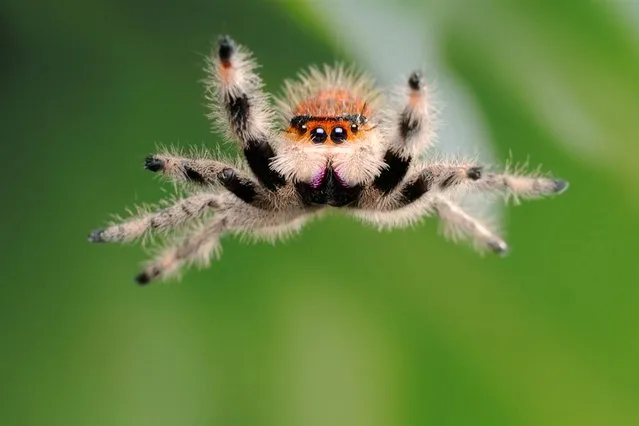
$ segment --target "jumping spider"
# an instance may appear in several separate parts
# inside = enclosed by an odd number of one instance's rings
[[[223,35],[207,65],[206,93],[212,121],[240,145],[249,170],[205,155],[187,158],[166,152],[146,157],[145,168],[175,182],[186,183],[192,194],[161,210],[142,212],[138,216],[93,232],[89,236],[90,242],[124,242],[140,237],[152,230],[170,230],[195,219],[202,219],[198,228],[172,246],[163,250],[135,279],[140,284],[167,277],[191,261],[207,264],[212,253],[219,248],[219,238],[226,233],[242,233],[262,238],[276,239],[299,231],[307,220],[332,206],[381,228],[406,226],[426,215],[436,215],[453,237],[469,239],[478,248],[504,254],[509,247],[498,235],[463,210],[453,199],[460,192],[494,192],[519,198],[534,198],[563,192],[568,182],[541,176],[490,172],[476,162],[459,160],[453,162],[420,160],[420,156],[431,146],[432,127],[428,95],[421,73],[415,71],[395,95],[396,101],[382,98],[368,77],[339,66],[310,69],[300,74],[298,81],[286,81],[283,94],[273,108],[262,88],[262,81],[255,71],[257,65],[250,52]],[[281,128],[275,129],[274,123],[281,123]]]

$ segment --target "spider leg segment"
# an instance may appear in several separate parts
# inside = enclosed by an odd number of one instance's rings
[[[444,194],[456,190],[466,190],[472,192],[483,191],[496,192],[508,197],[532,199],[561,193],[567,189],[568,183],[563,180],[539,176],[504,173],[485,172],[482,166],[470,163],[466,164],[427,164],[407,177],[404,183],[387,196],[379,197],[363,197],[360,201],[360,208],[376,208],[382,210],[391,210],[403,207],[416,201],[426,194]]]
[[[379,193],[372,192],[365,195],[360,199],[359,207],[364,209],[393,210],[409,205],[428,193],[444,193],[460,187],[464,184],[478,180],[482,175],[482,167],[472,164],[461,164],[457,163],[441,164],[424,164],[405,179],[404,183],[395,188],[390,194],[379,196]]]
[[[183,199],[170,206],[155,212],[145,213],[122,222],[91,232],[88,238],[90,242],[98,243],[111,242],[128,242],[142,236],[150,230],[169,230],[183,224],[189,220],[194,219],[199,217],[211,208],[216,209],[220,203],[220,195],[212,194],[198,194]]]
[[[187,182],[204,186],[221,185],[246,203],[259,207],[263,207],[264,201],[273,198],[272,194],[257,184],[249,175],[226,163],[209,159],[196,159],[181,157],[165,154],[155,154],[147,157],[145,161],[145,168],[150,171],[159,173],[177,182]]]
[[[532,175],[528,176],[519,174],[503,173],[484,173],[481,179],[476,180],[472,185],[473,189],[488,191],[496,191],[506,196],[511,196],[517,199],[521,198],[526,199],[533,199],[565,192],[569,188],[569,183],[564,180]]]
[[[169,275],[174,272],[177,272],[184,263],[189,261],[193,262],[206,263],[213,252],[219,248],[219,238],[226,226],[226,221],[224,216],[213,218],[210,222],[175,246],[164,250],[156,259],[151,262],[135,277],[135,281],[141,285],[147,284],[151,281],[160,277]]]
[[[494,252],[500,254],[506,254],[508,250],[508,246],[505,241],[495,234],[487,227],[478,220],[467,213],[458,205],[443,197],[439,196],[434,196],[431,202],[432,207],[444,225],[444,231],[447,236],[453,239],[469,239],[480,250],[489,249]]]
[[[166,278],[177,272],[185,265],[195,263],[201,266],[207,265],[213,253],[220,250],[219,240],[224,233],[231,232],[245,233],[260,238],[272,240],[289,236],[300,230],[308,217],[302,210],[283,215],[272,212],[263,212],[236,201],[223,210],[216,213],[216,216],[202,227],[189,235],[177,244],[166,249],[153,260],[134,278],[139,285],[144,285],[155,279]]]
[[[360,210],[352,209],[351,214],[380,228],[388,228],[403,227],[414,223],[424,216],[434,213],[441,219],[446,235],[454,239],[464,239],[472,241],[479,250],[488,249],[496,253],[505,254],[508,250],[507,244],[488,227],[465,211],[458,205],[449,199],[451,192],[458,188],[472,192],[483,191],[496,192],[507,197],[530,199],[561,193],[567,189],[568,185],[567,181],[544,177],[505,173],[485,173],[482,167],[472,164],[430,164],[423,167],[408,177],[403,185],[384,197],[364,197],[359,206]]]
[[[380,229],[404,228],[415,224],[425,217],[436,215],[442,223],[445,236],[455,240],[463,239],[471,241],[478,250],[488,250],[501,254],[506,254],[508,250],[507,244],[487,226],[465,211],[458,205],[443,195],[438,194],[425,197],[414,203],[403,206],[393,210],[350,210],[351,215]]]
[[[250,52],[239,46],[228,36],[223,36],[218,41],[217,50],[208,63],[206,70],[209,76],[206,80],[207,98],[211,104],[211,116],[221,128],[225,128],[230,136],[239,141],[248,165],[261,184],[270,190],[274,190],[286,184],[284,177],[269,166],[275,154],[270,141],[271,125],[274,115],[269,106],[267,97],[262,90],[263,82],[255,72],[256,64]]]
[[[413,72],[408,79],[408,94],[404,96],[404,104],[401,110],[390,118],[392,128],[388,132],[389,145],[384,157],[384,161],[388,166],[376,178],[373,183],[374,187],[384,194],[388,194],[398,186],[405,176],[414,156],[425,149],[429,144],[430,128],[426,89],[421,72]]]
[[[220,184],[220,174],[227,169],[231,169],[237,175],[243,174],[233,166],[223,162],[205,158],[193,158],[181,157],[169,154],[159,153],[147,156],[144,165],[145,169],[154,173],[160,174],[172,181],[190,183],[205,186]]]

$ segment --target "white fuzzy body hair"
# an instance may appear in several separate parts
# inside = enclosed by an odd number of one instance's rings
[[[186,197],[168,202],[158,209],[141,209],[133,216],[92,232],[89,237],[90,242],[125,242],[151,235],[182,231],[181,235],[155,256],[135,278],[139,285],[173,276],[189,264],[207,265],[212,255],[221,253],[220,239],[225,233],[274,242],[299,232],[308,220],[330,209],[339,210],[382,229],[400,228],[417,224],[423,217],[437,217],[445,236],[453,240],[466,240],[478,250],[504,254],[508,247],[491,220],[481,220],[462,208],[464,195],[470,194],[491,197],[495,194],[518,201],[563,193],[569,184],[565,181],[523,170],[494,172],[475,160],[434,158],[426,155],[433,143],[435,128],[431,97],[420,72],[413,72],[398,89],[382,95],[370,77],[340,65],[309,68],[294,81],[286,80],[282,93],[271,106],[251,52],[224,36],[207,62],[205,85],[211,122],[240,148],[244,160],[235,162],[203,150],[185,155],[165,149],[145,158],[145,168],[182,186]]]

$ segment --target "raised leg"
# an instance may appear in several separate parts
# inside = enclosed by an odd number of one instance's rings
[[[208,76],[206,80],[207,98],[210,102],[210,116],[221,128],[226,129],[228,134],[239,142],[250,168],[262,185],[271,190],[284,186],[286,182],[283,176],[271,168],[270,164],[275,154],[269,140],[273,118],[273,113],[269,106],[267,97],[262,90],[263,82],[255,72],[256,64],[250,52],[234,43],[230,37],[224,36],[219,39],[216,53],[209,62],[206,69]]]
[[[178,201],[172,205],[156,212],[150,212],[144,213],[125,221],[91,232],[88,238],[90,242],[98,243],[111,242],[128,242],[142,236],[150,230],[168,230],[183,224],[189,220],[199,217],[209,209],[215,209],[220,206],[221,198],[219,194],[199,194]]]
[[[388,165],[375,179],[373,186],[384,194],[388,194],[397,187],[404,178],[413,158],[430,144],[431,126],[429,119],[429,107],[426,90],[421,73],[415,72],[408,78],[407,93],[402,96],[403,105],[399,107],[397,112],[388,119],[392,127],[387,130],[387,137],[390,143],[384,157],[384,162]]]

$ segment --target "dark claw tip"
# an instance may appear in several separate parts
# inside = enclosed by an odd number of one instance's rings
[[[95,230],[90,233],[88,237],[88,241],[93,243],[97,243],[104,242],[104,240],[102,237],[103,231],[104,230],[100,229],[99,230]]]
[[[218,173],[218,178],[222,183],[226,183],[228,182],[235,177],[235,173],[233,169],[229,168],[224,168],[223,170]]]
[[[570,184],[566,181],[562,180],[555,180],[554,183],[554,192],[558,194],[565,192],[568,188]]]
[[[138,274],[134,279],[136,283],[140,285],[144,285],[148,284],[151,280],[151,277],[145,272],[141,272],[143,273]]]
[[[222,35],[218,40],[218,53],[220,60],[224,62],[228,62],[233,54],[235,49],[233,40],[227,35]]]
[[[505,242],[501,241],[499,242],[492,242],[488,245],[491,250],[496,254],[503,256],[507,255],[509,251],[509,247],[508,246]]]
[[[408,81],[409,87],[413,90],[420,90],[420,89],[422,85],[422,73],[419,71],[414,71],[409,77]]]
[[[472,167],[468,169],[467,174],[468,178],[472,180],[479,180],[482,176],[482,168],[480,167]]]
[[[146,170],[148,170],[152,172],[157,172],[163,169],[164,167],[164,161],[155,157],[151,155],[145,158],[144,166]]]

